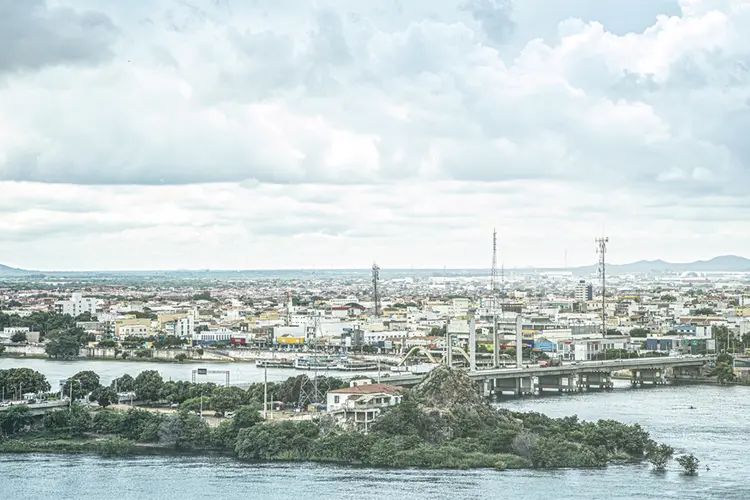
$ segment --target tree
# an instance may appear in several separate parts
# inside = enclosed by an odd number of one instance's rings
[[[633,328],[630,332],[630,336],[633,337],[639,338],[643,338],[647,337],[650,332],[647,329],[643,328]]]
[[[56,410],[46,413],[42,421],[45,430],[57,433],[65,432],[71,435],[80,435],[90,430],[92,422],[91,416],[88,410],[78,404],[74,404],[68,409],[62,409]]]
[[[75,322],[94,322],[98,321],[97,317],[92,315],[90,312],[87,311],[80,314],[74,318]]]
[[[98,347],[103,348],[113,348],[117,346],[117,342],[113,339],[103,339],[105,340],[101,340],[98,344]]]
[[[76,328],[72,328],[52,335],[50,339],[45,347],[45,351],[49,357],[53,357],[57,359],[69,359],[78,356],[80,347],[88,338],[81,329]]]
[[[222,416],[228,411],[234,411],[241,405],[242,401],[243,391],[241,389],[233,387],[221,387],[214,390],[211,399],[211,408],[218,414]]]
[[[177,361],[181,363],[185,361],[187,359],[187,355],[183,353],[179,353],[173,358]]]
[[[20,331],[13,334],[10,339],[12,343],[23,343],[27,342],[27,336],[26,332]]]
[[[209,431],[208,426],[204,420],[196,415],[185,412],[180,412],[166,417],[158,429],[158,435],[159,441],[168,446],[178,448],[195,448],[203,446],[208,441],[209,435]]]
[[[690,454],[691,455],[683,455],[677,458],[677,461],[684,471],[686,475],[695,475],[699,465],[699,461],[694,455]]]
[[[98,388],[100,387],[100,378],[95,372],[89,370],[85,371],[79,372],[65,382],[63,389],[63,395],[71,395],[71,382],[72,384],[72,399],[77,400],[81,399]]]
[[[154,370],[147,370],[140,373],[135,380],[135,387],[136,399],[150,404],[159,401],[162,389],[164,385],[162,377],[158,371]]]
[[[31,392],[36,393],[48,392],[51,388],[45,376],[39,372],[28,368],[14,368],[6,370],[0,370],[0,385],[6,396],[14,393],[19,400],[23,393]]]
[[[124,374],[124,375],[113,380],[109,387],[114,389],[118,392],[133,392],[135,389],[135,379],[128,374]]]
[[[0,355],[2,355],[6,349],[7,348],[3,345],[0,345]]]
[[[693,309],[693,314],[697,316],[713,316],[717,313],[712,309],[707,307],[701,307],[703,308],[698,308],[694,310]]]
[[[646,458],[652,465],[655,471],[664,471],[667,463],[672,457],[675,449],[665,444],[651,446],[647,451]]]
[[[717,382],[720,384],[726,384],[734,380],[735,376],[732,366],[725,364],[719,364],[712,370],[711,374],[717,377]]]
[[[93,402],[96,401],[100,406],[105,408],[111,404],[116,403],[118,399],[117,394],[113,389],[104,387],[98,387],[89,395],[89,400]]]
[[[24,405],[17,405],[11,407],[5,411],[0,413],[0,430],[6,435],[16,434],[28,426],[30,426],[33,420],[30,409]]]

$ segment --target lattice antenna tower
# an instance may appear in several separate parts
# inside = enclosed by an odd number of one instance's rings
[[[321,403],[325,402],[327,393],[330,388],[328,380],[328,366],[326,361],[322,377],[320,371],[320,364],[318,356],[319,346],[323,336],[322,328],[320,324],[320,316],[316,314],[314,317],[313,333],[307,337],[313,346],[312,365],[312,370],[313,374],[312,379],[306,375],[302,376],[300,382],[300,393],[298,401],[298,407],[302,408],[314,403]]]
[[[607,246],[609,239],[607,237],[596,238],[597,248],[597,252],[599,256],[599,265],[598,269],[602,288],[602,312],[601,316],[602,326],[602,335],[606,337],[606,258]]]
[[[496,229],[493,229],[493,251],[491,273],[491,294],[492,308],[494,309],[496,306],[498,293],[497,289],[498,285],[497,254],[497,233]]]
[[[381,317],[381,300],[379,286],[380,274],[380,270],[379,266],[375,263],[373,263],[372,270],[372,283],[373,287],[374,309],[374,313],[375,317]]]
[[[289,289],[286,294],[286,319],[285,317],[286,326],[292,326],[292,316],[293,304],[292,293]]]

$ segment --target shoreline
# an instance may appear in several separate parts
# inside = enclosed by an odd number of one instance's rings
[[[560,470],[564,469],[577,470],[606,469],[610,464],[602,466],[556,467],[534,467],[528,460],[516,455],[508,454],[496,454],[494,458],[499,459],[492,464],[484,463],[477,465],[448,465],[444,464],[409,466],[394,466],[371,464],[356,461],[316,458],[293,459],[289,457],[266,459],[241,459],[230,451],[212,448],[181,449],[122,440],[115,437],[100,439],[93,438],[83,439],[41,439],[37,438],[25,439],[10,439],[0,440],[0,455],[13,455],[42,453],[58,455],[87,455],[108,458],[125,458],[156,456],[171,457],[211,457],[218,456],[228,458],[240,464],[271,464],[275,463],[332,465],[347,467],[383,470],[484,470],[500,472],[507,470]],[[610,465],[636,465],[644,460],[624,459],[612,459]]]

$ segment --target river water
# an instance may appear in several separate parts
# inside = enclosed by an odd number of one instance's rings
[[[92,456],[22,455],[0,455],[0,499],[21,500],[42,498],[91,500],[114,496],[121,500],[168,499],[177,495],[185,499],[203,498],[276,500],[280,498],[381,500],[385,498],[463,499],[507,498],[525,500],[605,499],[609,500],[654,499],[748,499],[750,495],[750,387],[678,386],[633,389],[618,381],[615,391],[504,400],[499,406],[560,416],[576,414],[581,418],[591,420],[605,418],[643,425],[657,440],[674,446],[678,451],[694,453],[701,461],[701,469],[696,477],[682,476],[674,462],[665,474],[653,473],[648,465],[615,466],[602,470],[519,471],[498,472],[491,470],[457,471],[381,470],[308,464],[244,464],[228,458],[206,457],[142,457],[126,459],[109,459]],[[116,371],[120,363],[102,363]],[[79,371],[83,363],[73,363],[72,370]],[[188,366],[174,365],[177,369],[190,371]],[[135,362],[139,371],[149,366]]]

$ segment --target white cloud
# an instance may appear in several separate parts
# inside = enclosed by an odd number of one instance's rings
[[[486,266],[487,236],[496,225],[506,237],[504,252],[509,265],[555,264],[566,249],[584,264],[594,258],[588,241],[605,226],[622,259],[707,257],[717,253],[742,252],[749,239],[738,227],[749,208],[742,200],[750,181],[750,150],[743,132],[749,126],[750,0],[640,0],[629,2],[578,0],[559,2],[487,0],[377,3],[330,0],[315,3],[214,1],[102,3],[91,0],[62,0],[36,5],[0,0],[0,11],[15,23],[0,42],[0,225],[4,263],[33,267],[364,267],[374,256],[388,265]],[[40,29],[59,47],[46,51]]]

